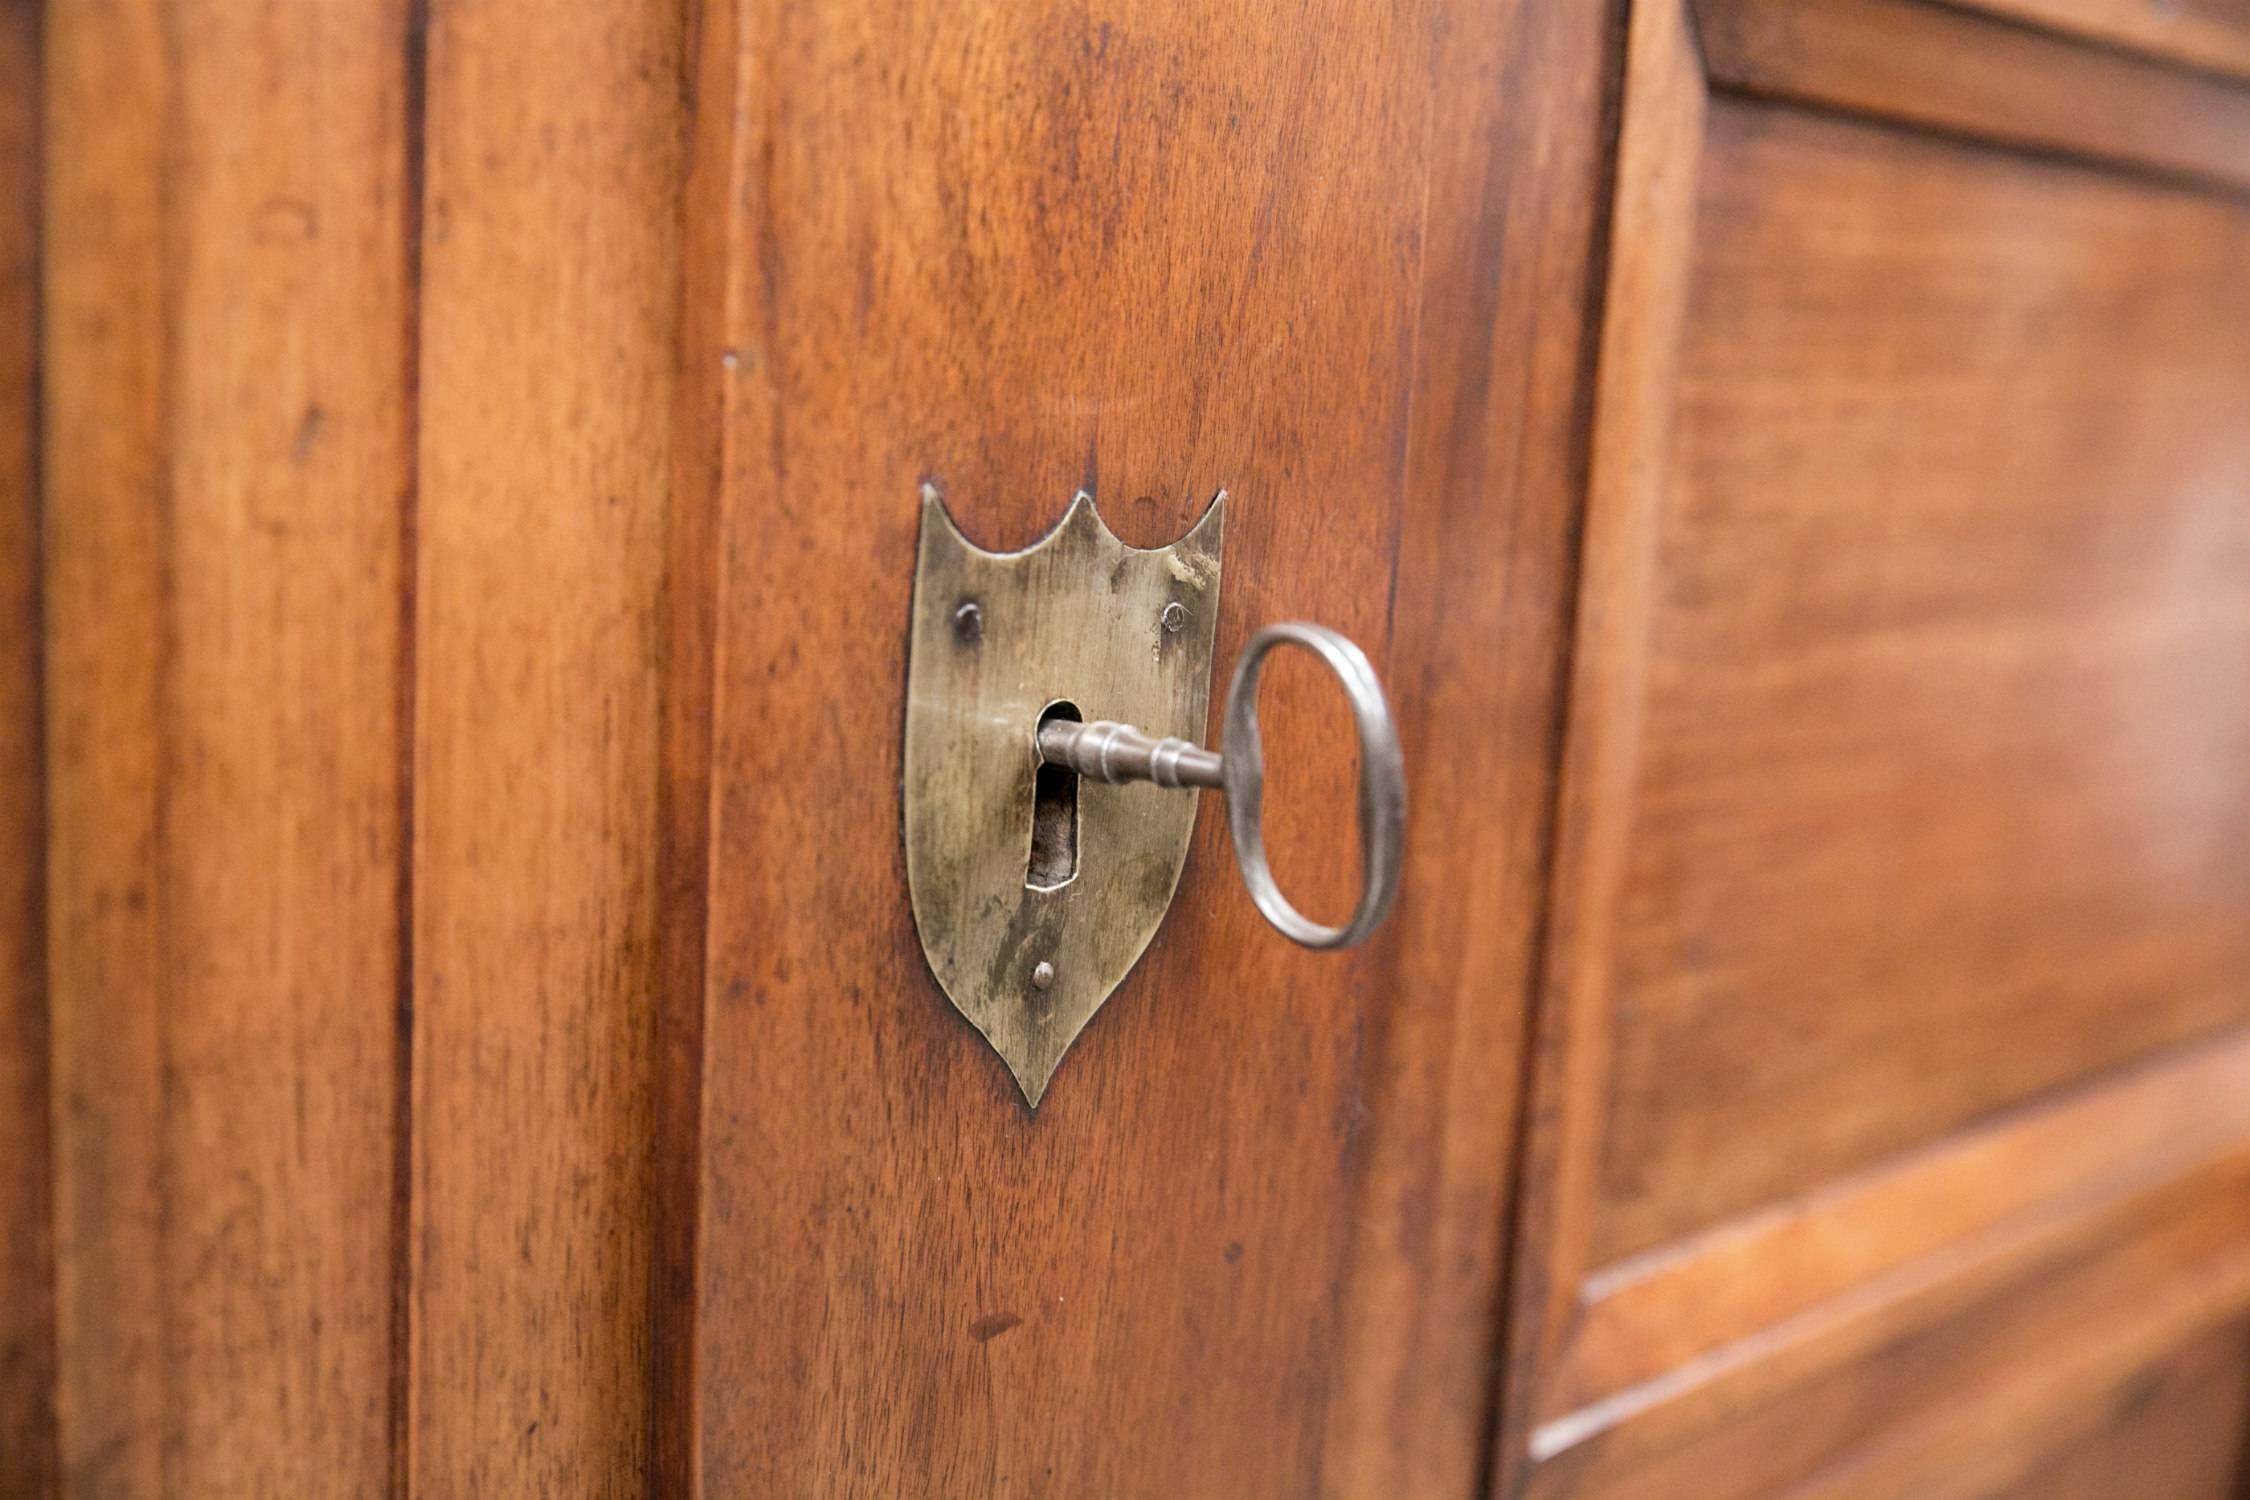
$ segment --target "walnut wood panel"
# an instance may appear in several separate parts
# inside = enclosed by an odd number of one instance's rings
[[[40,117],[39,8],[29,0],[0,4],[0,1134],[10,1159],[0,1174],[0,1493],[38,1498],[50,1495],[54,1476],[52,1292],[48,1038],[44,951],[45,800],[42,744],[37,377]]]
[[[433,6],[429,32],[421,230],[420,457],[416,615],[411,1403],[402,1457],[415,1496],[639,1493],[649,1464],[657,966],[659,706],[678,280],[681,9],[672,6],[487,3]]]
[[[59,1428],[66,1495],[378,1495],[390,1490],[398,901],[401,503],[411,465],[400,388],[409,328],[404,163],[405,5],[237,6],[119,2],[48,9],[43,450]]]
[[[2238,77],[2250,78],[2250,5],[2241,0],[1953,0],[1957,4]]]
[[[2028,153],[1968,142],[1741,95],[1711,96],[1679,4],[1633,8],[1573,687],[1496,1490],[1553,1497],[1998,1495],[2082,1464],[2228,1494],[2241,1423],[2177,1456],[2102,1434],[2134,1392],[2180,1367],[2223,1394],[2250,1352],[2225,1340],[2250,1296],[2243,1218],[2250,1149],[2241,1103],[2250,1030],[2250,511],[2245,210],[2238,199]]]
[[[1483,1442],[1519,1002],[1535,915],[1567,554],[1606,26],[1599,7],[1422,3],[1399,7],[1123,4],[1103,14],[857,3],[761,9],[705,30],[744,118],[729,198],[748,208],[722,305],[725,470],[716,525],[699,1302],[699,1475],[706,1494],[1457,1495],[1474,1482]],[[980,545],[1027,543],[1085,486],[1128,541],[1169,541],[1223,485],[1230,491],[1220,660],[1264,619],[1304,615],[1367,645],[1395,693],[1418,801],[1398,922],[1365,951],[1319,957],[1268,932],[1240,890],[1216,808],[1206,809],[1179,897],[1147,957],[1081,1038],[1035,1115],[928,976],[908,916],[898,825],[899,701],[919,484],[928,478]],[[1282,873],[1319,910],[1348,896],[1349,754],[1336,706],[1296,672],[1268,689],[1272,835]],[[1473,741],[1441,744],[1444,722],[1476,724]]]
[[[1663,529],[1633,843],[1621,895],[1614,1003],[1635,1018],[1615,1057],[1597,1264],[1924,1141],[1983,1112],[2147,1049],[2250,1017],[2250,673],[2250,431],[2240,419],[2250,375],[2250,214],[2231,204],[1755,106],[1724,105],[1712,115]]]
[[[1694,0],[1701,41],[1713,83],[1988,139],[2212,180],[2237,188],[2250,183],[2250,91],[2242,81],[2193,73],[2154,60],[2088,47],[2053,34],[1917,0]]]
[[[2213,1329],[2117,1385],[2106,1403],[2089,1403],[2083,1430],[2054,1449],[1995,1500],[2114,1500],[2117,1496],[2140,1494],[2188,1500],[2239,1500],[2246,1475],[2245,1412],[2250,1410],[2250,1329],[2238,1322]]]

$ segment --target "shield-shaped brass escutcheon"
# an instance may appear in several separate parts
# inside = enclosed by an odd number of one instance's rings
[[[1038,723],[1049,710],[1142,726],[1157,735],[1202,738],[1214,659],[1225,497],[1221,493],[1185,537],[1157,550],[1131,548],[1111,533],[1083,492],[1051,533],[1023,551],[996,555],[966,541],[934,491],[925,489],[911,629],[904,754],[904,829],[912,907],[925,955],[950,1000],[1003,1057],[1028,1102],[1036,1108],[1065,1052],[1141,955],[1167,912],[1183,868],[1199,799],[1147,784],[1107,785],[1049,768],[1043,786],[1034,742]]]

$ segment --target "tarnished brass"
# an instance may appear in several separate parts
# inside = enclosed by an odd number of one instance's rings
[[[1151,783],[1113,784],[1050,767],[1073,782],[1067,795],[1038,796],[1040,722],[1053,711],[1071,718],[1144,726],[1153,736],[1200,740],[1205,728],[1214,658],[1225,501],[1223,493],[1180,541],[1152,551],[1129,547],[1108,531],[1087,494],[1078,495],[1055,530],[1024,551],[994,555],[962,537],[935,491],[925,489],[910,641],[904,763],[904,818],[908,877],[916,926],[932,969],[952,1003],[998,1050],[1029,1103],[1036,1106],[1066,1051],[1138,959],[1167,912],[1182,871],[1196,814],[1196,799]],[[1035,802],[1043,820],[1035,852]]]

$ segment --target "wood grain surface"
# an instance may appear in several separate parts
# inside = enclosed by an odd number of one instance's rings
[[[1776,1495],[1834,1497],[1944,1496],[1951,1500],[1983,1500],[2044,1467],[2125,1413],[2150,1372],[2214,1330],[2237,1325],[2250,1289],[2250,1153],[2231,1155],[2092,1213],[2060,1219],[2047,1232],[1996,1260],[1972,1259],[1906,1297],[1854,1317],[1847,1306],[1812,1338],[1777,1348],[1755,1342],[1728,1359],[1684,1367],[1665,1395],[1548,1454],[1521,1492],[1534,1497],[1754,1500]],[[2182,1495],[2182,1500],[2232,1500],[2224,1483]],[[2227,1434],[2211,1433],[2207,1448],[2224,1453]]]
[[[2063,159],[2121,154],[2021,136],[2003,117],[1925,118],[1909,106],[1924,75],[1862,100],[1835,83],[1881,73],[1887,53],[1828,46],[1879,8],[1698,0],[1702,54],[1671,3],[1634,10],[1573,693],[1496,1493],[1547,1497],[2000,1496],[2118,1476],[2116,1492],[2230,1496],[2240,1484],[2241,1419],[2170,1451],[2155,1437],[2243,1378],[2245,1129],[2238,1098],[2250,992],[2250,675],[2250,445],[2250,315],[2239,278],[2250,222],[2235,195]],[[2075,44],[1987,23],[1957,36]],[[2015,54],[1951,62],[1963,78]]]
[[[2131,1494],[2230,1499],[2238,1495],[2250,1454],[2245,1451],[2244,1412],[2250,1409],[2250,1326],[2237,1322],[2219,1325],[2137,1371],[2083,1410],[2081,1423],[1993,1500],[2108,1500]]]
[[[1834,1182],[1778,1208],[1741,1217],[1647,1254],[1605,1266],[1585,1281],[1579,1327],[1535,1414],[1562,1422],[1592,1406],[1617,1415],[1662,1386],[1671,1371],[1697,1362],[1721,1363],[1757,1342],[1812,1341],[1847,1306],[1857,1313],[1922,1293],[1934,1280],[1960,1275],[1964,1261],[2002,1259],[2069,1222],[2250,1147],[2250,1038],[2237,1032],[2000,1115],[1931,1147]]]
[[[183,2],[74,7],[49,37],[47,561],[57,1130],[61,1443],[66,1494],[638,1493],[649,1447],[657,702],[678,264],[679,21],[607,7],[559,28],[540,12],[447,6],[426,45],[418,10],[372,3],[246,15]]]
[[[55,1500],[341,1496],[1001,1497],[2071,1500],[2085,1494],[2228,1500],[2244,1480],[2250,1313],[2250,424],[2250,16],[2237,0],[1479,0],[535,5],[528,0],[0,1],[0,854],[0,1494]],[[1357,638],[1384,674],[1409,760],[1412,807],[1395,918],[1352,954],[1299,951],[1256,917],[1209,805],[1167,921],[1031,1110],[928,973],[909,913],[900,786],[909,601],[923,486],[986,548],[1027,544],[1084,488],[1128,543],[1169,543],[1228,490],[1218,673],[1259,624],[1305,617]],[[1334,686],[1285,656],[1264,691],[1270,848],[1291,897],[1332,921],[1356,891],[1353,736]]]
[[[2241,419],[2250,377],[2250,215],[2236,204],[1762,107],[1728,105],[1712,114],[1669,473],[1631,854],[1620,897],[1614,1004],[1634,1022],[1615,1053],[1596,1265],[1940,1136],[1982,1114],[2162,1046],[2250,1020],[2250,586],[2250,428]]]
[[[2210,181],[2236,190],[2250,185],[2250,90],[2241,79],[2208,75],[1923,0],[1693,0],[1701,48],[1715,84],[1907,122],[1941,131]]]
[[[382,1495],[390,1490],[397,1045],[401,498],[407,487],[404,6],[385,3],[253,8],[123,1],[48,12],[44,478],[59,1421],[64,1493],[74,1496]]]
[[[1597,7],[1126,5],[1087,15],[870,3],[756,12],[730,36],[746,118],[735,189],[748,209],[723,361],[732,374],[717,551],[698,1353],[706,1494],[1459,1495],[1479,1470],[1517,1025],[1534,911],[1564,581],[1606,24]],[[908,916],[898,824],[899,698],[920,483],[929,479],[980,546],[1023,546],[1084,486],[1128,542],[1170,541],[1221,486],[1230,492],[1220,663],[1265,619],[1311,617],[1360,639],[1387,674],[1403,719],[1417,804],[1398,925],[1354,955],[1308,955],[1268,932],[1239,888],[1216,809],[1207,807],[1177,903],[1150,951],[1080,1040],[1035,1115],[926,973]],[[1276,671],[1267,693],[1270,828],[1281,875],[1321,915],[1350,899],[1347,725],[1312,673]],[[1478,726],[1473,744],[1439,746],[1441,714]]]
[[[698,1383],[704,1055],[712,800],[719,502],[737,468],[743,391],[732,327],[748,287],[736,268],[753,220],[740,188],[750,76],[741,66],[737,0],[710,0],[696,11],[697,27],[683,43],[681,97],[688,121],[680,143],[678,318],[675,334],[670,481],[665,533],[657,825],[657,987],[653,1005],[652,1272],[648,1285],[651,1339],[649,1475],[655,1494],[701,1495],[702,1391]]]
[[[2250,79],[2250,5],[2241,0],[1955,0],[1961,5],[2201,68]]]
[[[0,1493],[42,1500],[52,1493],[55,1460],[50,1100],[45,953],[45,801],[40,614],[38,375],[40,192],[40,7],[28,0],[0,2],[0,1134],[8,1160],[0,1169]]]
[[[1695,214],[1707,94],[1684,6],[1658,2],[1633,7],[1626,43],[1624,112],[1617,151],[1595,399],[1567,720],[1557,791],[1556,829],[1530,1085],[1538,1111],[1522,1145],[1503,1384],[1496,1419],[1495,1494],[1512,1495],[1520,1484],[1542,1388],[1573,1331],[1594,1207],[1612,1018],[1606,999],[1619,883],[1629,844],[1631,789],[1636,782],[1658,529]]]
[[[433,7],[427,43],[426,150],[422,180],[414,745],[411,1372],[404,1460],[414,1496],[640,1494],[649,1465],[657,909],[659,706],[679,252],[680,11],[620,3],[572,7],[490,3]]]

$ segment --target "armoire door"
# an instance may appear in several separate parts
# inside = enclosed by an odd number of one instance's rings
[[[2250,1346],[2250,22],[2237,0],[320,0],[0,0],[0,1494],[55,1500],[598,1497],[1196,1500],[2226,1498],[2244,1485]],[[1181,729],[1220,749],[1229,672],[1264,625],[1310,620],[1363,646],[1403,743],[1407,811],[1395,906],[1364,946],[1313,952],[1273,930],[1246,889],[1217,793],[1195,803],[1183,869],[1055,865],[1048,821],[1001,830],[1025,890],[1124,879],[1162,921],[1051,1074],[1020,1088],[923,923],[921,688],[918,582],[933,501],[978,551],[1030,548],[1084,495],[1131,555],[1041,637],[1060,656],[1134,641],[1112,672],[1173,670],[1167,612],[1102,613],[1226,493],[1208,714]],[[1335,922],[1362,881],[1360,760],[1346,696],[1302,654],[1276,656],[1261,694],[1265,833],[1286,895]],[[940,649],[1030,660],[993,599],[962,598]],[[1034,796],[1034,721],[1003,724]]]
[[[8,1362],[0,1489],[80,1500],[275,1496],[1140,1497],[1464,1497],[1489,1458],[1503,1254],[1574,576],[1617,35],[1606,7],[1527,0],[663,3],[640,0],[14,0],[1,6],[0,172],[12,187],[0,309],[0,461],[25,498],[1,591],[27,796],[0,823],[30,879],[0,891],[8,1040],[0,1133],[36,1142],[0,1183]],[[1364,646],[1395,712],[1411,805],[1397,905],[1372,942],[1339,954],[1298,949],[1258,916],[1208,796],[1169,912],[1032,1106],[939,981],[917,935],[903,781],[912,605],[926,490],[982,549],[1030,545],[1085,491],[1125,543],[1168,545],[1227,492],[1212,710],[1254,629],[1308,619]],[[1320,920],[1341,917],[1357,884],[1354,737],[1343,696],[1302,656],[1267,672],[1265,828],[1283,890]]]
[[[744,10],[723,71],[737,109],[715,119],[709,203],[728,218],[710,326],[690,330],[689,368],[709,371],[718,468],[709,537],[711,692],[684,705],[688,838],[707,853],[699,1032],[681,1040],[701,1078],[699,1134],[669,1157],[702,1207],[678,1315],[704,1492],[716,1496],[1450,1497],[1478,1488],[1488,1435],[1518,1042],[1534,941],[1569,590],[1610,33],[1599,7],[1501,3],[958,6],[851,2]],[[1396,915],[1365,948],[1315,954],[1281,939],[1245,895],[1216,797],[1206,798],[1180,888],[1150,948],[1067,1054],[1036,1108],[939,986],[917,938],[902,828],[902,719],[922,486],[982,549],[1031,545],[1082,489],[1129,544],[1168,545],[1227,492],[1214,706],[1244,640],[1270,620],[1311,619],[1361,642],[1387,685],[1407,754],[1411,807]],[[1264,691],[1268,831],[1283,888],[1325,922],[1352,905],[1357,819],[1349,716],[1322,674],[1278,657]]]
[[[1634,0],[1631,20],[1584,567],[1502,1430],[1500,1494],[1548,1497],[2156,1497],[2217,1500],[2240,1493],[2250,1396],[2250,388],[2250,13],[2223,6],[1889,0]]]

